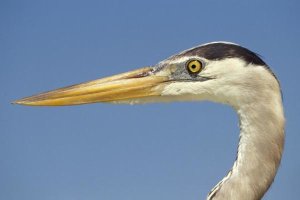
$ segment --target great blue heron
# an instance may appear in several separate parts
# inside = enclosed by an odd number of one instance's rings
[[[282,155],[284,143],[284,126],[285,122],[280,85],[277,79],[268,66],[258,55],[249,50],[234,43],[222,42],[214,42],[205,44],[189,49],[160,62],[152,67],[147,67],[121,74],[59,89],[18,100],[14,103],[35,106],[58,106],[83,104],[100,102],[137,104],[138,103],[176,101],[195,101],[208,100],[230,105],[237,111],[240,121],[240,135],[237,156],[232,168],[229,173],[209,192],[207,200],[256,200],[261,199],[272,183],[276,174]]]

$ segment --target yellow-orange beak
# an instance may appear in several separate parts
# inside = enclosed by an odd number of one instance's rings
[[[87,82],[62,88],[47,92],[17,100],[12,103],[33,106],[56,106],[75,105],[102,102],[115,102],[146,97],[160,96],[164,83],[168,81],[168,77],[155,75],[153,72],[153,68],[149,67],[145,67],[140,69],[125,73],[92,81]]]

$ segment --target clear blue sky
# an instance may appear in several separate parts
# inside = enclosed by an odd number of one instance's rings
[[[227,106],[211,103],[179,103],[140,105],[136,106],[99,104],[70,107],[27,107],[11,105],[11,101],[22,97],[68,85],[126,71],[146,65],[151,65],[175,53],[199,44],[219,40],[225,40],[235,42],[261,54],[280,79],[284,96],[284,104],[287,121],[286,132],[286,144],[282,163],[274,184],[265,197],[266,200],[297,199],[300,195],[299,185],[300,173],[299,144],[300,112],[299,76],[300,50],[299,1],[262,1],[258,0],[244,1],[167,1],[77,1],[69,0],[37,1],[29,0],[25,1],[5,0],[0,2],[0,85],[1,89],[0,108],[0,199],[13,200],[149,200],[157,199],[170,200],[193,200],[204,199],[209,191],[230,169],[235,158],[238,139],[238,120],[234,110]],[[189,124],[197,125],[197,129]]]

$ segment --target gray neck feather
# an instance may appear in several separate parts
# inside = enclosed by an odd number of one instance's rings
[[[236,109],[240,119],[240,138],[237,158],[232,169],[225,178],[216,185],[208,195],[207,200],[242,200],[257,200],[261,199],[272,183],[276,174],[281,159],[284,142],[284,116],[282,106],[281,97],[274,96],[267,99],[261,99],[261,101],[245,105]]]

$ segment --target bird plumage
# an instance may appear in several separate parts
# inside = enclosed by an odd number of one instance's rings
[[[16,101],[17,104],[45,106],[76,105],[80,104],[101,102],[134,104],[141,103],[177,101],[196,101],[207,100],[230,105],[236,110],[240,120],[240,136],[237,157],[231,170],[212,190],[208,195],[207,200],[222,200],[226,199],[235,200],[256,200],[261,199],[272,183],[280,163],[284,144],[284,126],[285,122],[280,87],[278,80],[266,63],[255,53],[234,43],[222,42],[212,42],[192,48],[170,57],[153,66],[118,75],[44,93]]]

